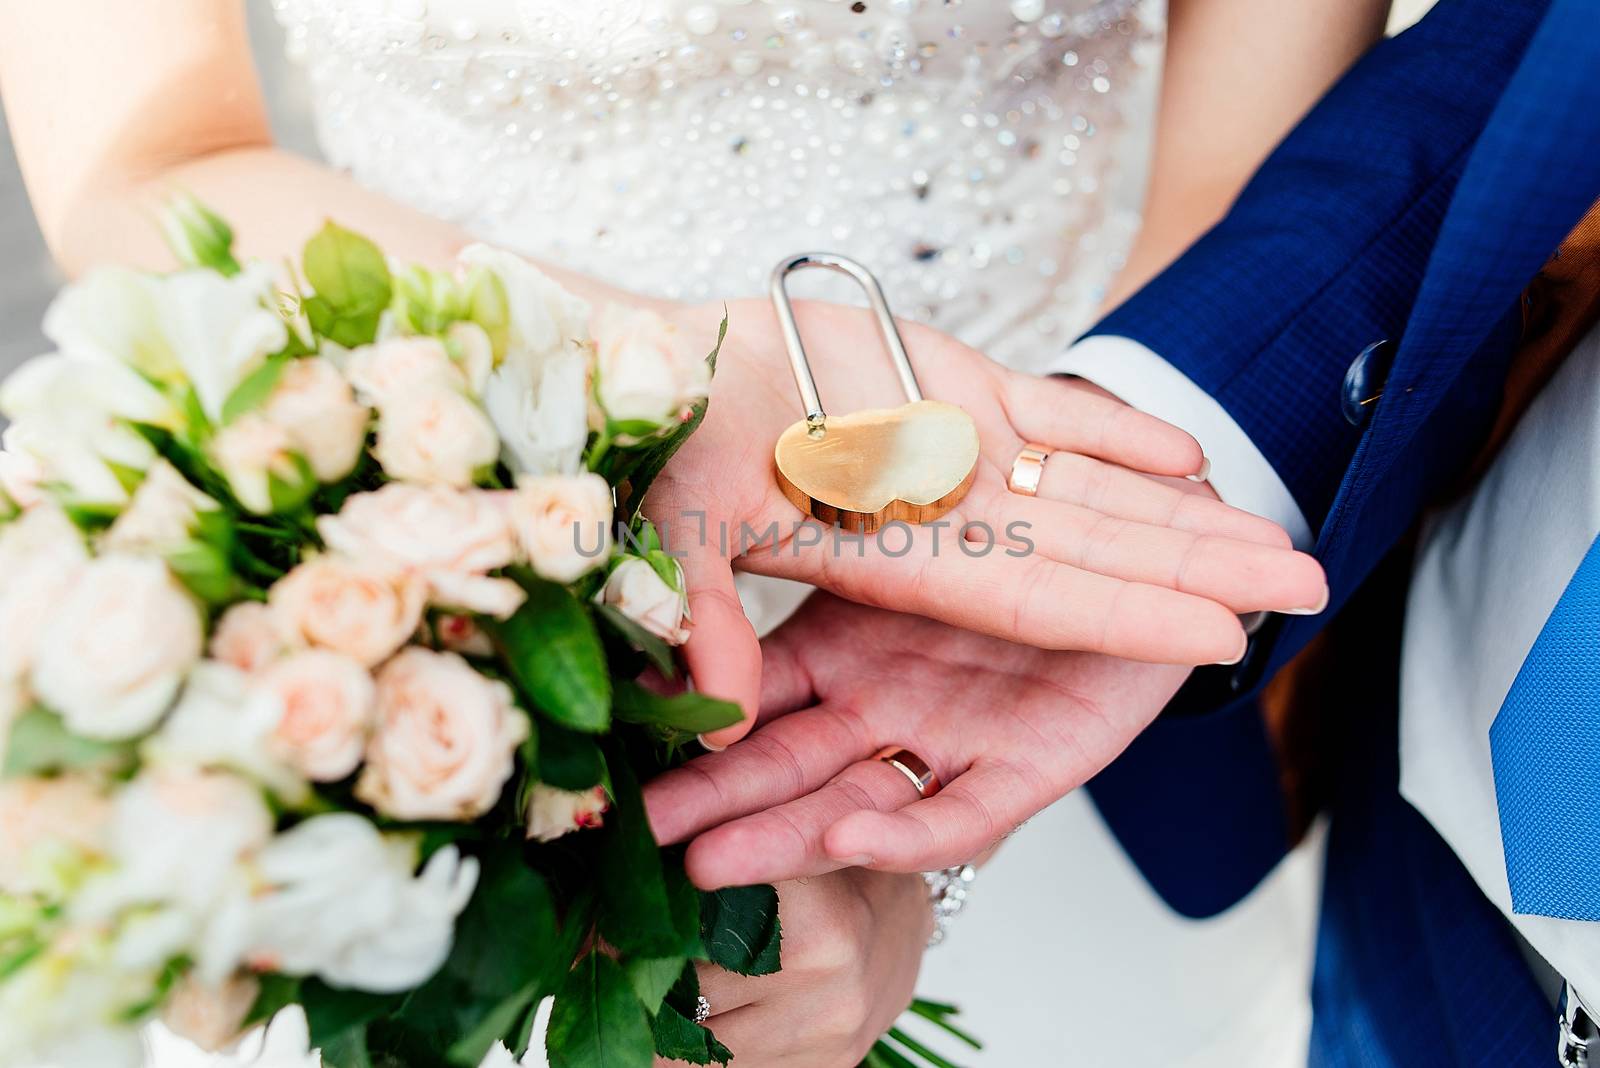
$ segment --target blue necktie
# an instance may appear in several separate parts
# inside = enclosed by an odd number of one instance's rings
[[[1600,922],[1600,542],[1599,538],[1585,556],[1532,647],[1490,729],[1494,778],[1514,913]]]

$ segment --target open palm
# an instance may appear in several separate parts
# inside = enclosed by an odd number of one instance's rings
[[[1290,550],[1287,536],[1270,522],[1146,477],[1194,475],[1205,463],[1198,444],[1183,431],[1069,382],[1014,373],[941,333],[909,323],[901,328],[925,396],[961,405],[977,424],[981,452],[974,486],[942,526],[900,527],[879,539],[842,542],[813,528],[797,537],[803,515],[779,492],[771,456],[778,434],[802,416],[774,311],[764,300],[728,305],[729,336],[723,348],[706,421],[655,484],[645,509],[684,558],[695,630],[685,653],[698,687],[753,707],[759,660],[755,638],[733,592],[733,568],[806,581],[858,602],[915,614],[1041,648],[1085,650],[1146,661],[1194,665],[1237,659],[1246,644],[1237,614],[1266,609],[1315,609],[1326,590],[1320,567],[1310,558]],[[868,312],[838,305],[798,304],[797,315],[823,399],[833,413],[903,404],[903,393]],[[1054,450],[1038,497],[1009,492],[1006,481],[1017,451],[1030,440]],[[687,334],[708,343],[725,311],[721,305],[680,310],[675,316]],[[775,523],[778,536],[750,546]],[[715,740],[726,742],[744,731],[733,727]],[[1023,530],[1031,551],[1007,534]],[[957,541],[969,523],[965,548]]]

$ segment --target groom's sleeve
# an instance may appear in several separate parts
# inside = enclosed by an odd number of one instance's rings
[[[1336,85],[1263,164],[1223,220],[1155,280],[1104,319],[1052,369],[1081,376],[1195,434],[1213,461],[1212,484],[1224,499],[1282,523],[1302,548],[1313,545],[1362,432],[1345,416],[1342,385],[1353,362],[1373,342],[1398,340],[1417,293],[1435,239],[1467,157],[1548,5],[1544,0],[1441,0],[1417,26],[1376,46]]]

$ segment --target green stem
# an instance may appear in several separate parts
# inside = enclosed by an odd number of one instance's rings
[[[898,1028],[891,1028],[888,1035],[907,1049],[928,1061],[937,1068],[960,1068],[960,1067]]]
[[[981,1041],[948,1021],[947,1017],[955,1014],[959,1011],[955,1007],[933,1002],[917,1001],[909,1008],[912,1013],[929,1021],[966,1044],[975,1050],[980,1050],[984,1047]]]
[[[864,1068],[918,1068],[915,1064],[899,1052],[880,1039],[869,1053],[863,1064]]]

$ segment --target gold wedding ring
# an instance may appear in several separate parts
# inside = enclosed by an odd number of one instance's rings
[[[1031,497],[1037,495],[1042,479],[1045,463],[1051,453],[1045,446],[1029,442],[1021,449],[1013,463],[1008,480],[1008,487],[1012,492]]]
[[[873,759],[886,763],[900,771],[912,784],[920,796],[925,798],[938,791],[940,785],[937,776],[929,764],[910,750],[897,746],[887,746],[874,755]]]

